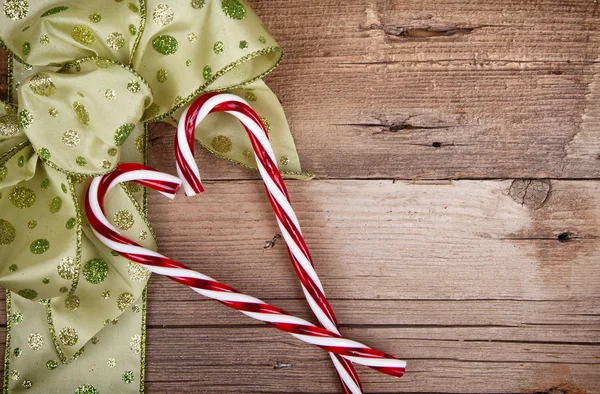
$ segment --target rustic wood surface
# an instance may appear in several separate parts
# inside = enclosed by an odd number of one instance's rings
[[[282,101],[292,127],[304,169],[317,172],[316,181],[287,183],[325,288],[338,315],[344,333],[409,361],[407,375],[399,380],[358,368],[367,392],[600,393],[600,257],[600,9],[594,0],[392,1],[251,0],[251,4],[287,52],[287,60],[267,81]],[[339,389],[326,354],[186,291],[164,279],[154,277],[150,280],[147,357],[147,392],[332,393]],[[150,199],[150,218],[157,231],[163,253],[241,289],[308,318],[310,314],[281,243],[268,250],[262,246],[278,232],[257,174],[234,166],[201,151],[199,161],[207,192],[195,199],[166,200],[153,194]],[[150,154],[152,166],[174,173],[171,145],[173,128],[157,125],[152,128]],[[6,94],[5,66],[0,72],[0,93]]]

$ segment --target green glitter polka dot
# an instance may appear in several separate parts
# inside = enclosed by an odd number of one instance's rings
[[[27,299],[32,300],[36,298],[38,294],[35,290],[29,289],[22,289],[18,291],[18,294],[22,297]]]
[[[107,153],[111,156],[113,156],[113,157],[117,155],[118,151],[118,149],[116,148],[110,148]]]
[[[51,200],[49,207],[50,214],[51,213],[55,213],[59,212],[62,206],[62,200],[60,197],[56,197]]]
[[[75,227],[76,223],[76,219],[75,218],[72,218],[68,219],[65,225],[65,226],[67,229],[71,229]]]
[[[130,34],[134,36],[137,34],[137,27],[135,25],[131,24],[130,24],[128,28]]]
[[[16,234],[16,230],[14,226],[9,222],[0,218],[0,245],[6,245],[10,244],[15,240]]]
[[[45,239],[37,239],[30,244],[30,251],[35,254],[40,254],[44,253],[49,249],[50,245],[49,241]]]
[[[258,40],[260,40],[258,41],[264,44],[266,43],[266,38],[264,36],[260,36]]]
[[[59,292],[64,293],[66,293],[70,290],[66,287],[64,286],[60,288],[59,291]]]
[[[19,312],[14,312],[13,314],[12,312],[11,319],[12,323],[17,324],[23,323],[24,317],[23,313]]]
[[[64,6],[57,6],[59,7],[55,7],[48,10],[41,15],[41,17],[44,17],[52,15],[59,13],[68,9],[68,7]]]
[[[243,40],[239,42],[239,48],[242,49],[247,49],[248,47],[248,42],[245,40]]]
[[[40,148],[37,153],[38,153],[38,157],[39,156],[43,159],[49,160],[48,159],[52,156],[47,148]]]
[[[212,77],[212,68],[208,65],[204,67],[203,72],[203,76],[206,81]]]
[[[131,371],[125,371],[123,374],[122,379],[124,383],[129,384],[133,382],[134,380],[134,373]]]
[[[58,116],[58,110],[55,108],[49,108],[48,110],[48,114],[52,117],[54,117]]]
[[[216,41],[213,46],[213,50],[215,54],[218,54],[222,53],[224,49],[224,45],[222,41]]]
[[[28,111],[24,109],[19,112],[18,117],[19,122],[20,126],[24,129],[29,128],[32,124],[34,119],[32,114]]]
[[[159,53],[165,55],[169,55],[173,54],[177,51],[178,47],[178,42],[174,37],[167,35],[162,35],[157,37],[152,41],[152,45],[155,50]]]
[[[13,352],[14,357],[17,358],[21,357],[22,353],[22,350],[19,348],[15,348]]]
[[[98,284],[102,282],[107,278],[108,270],[108,266],[106,262],[100,259],[92,259],[85,264],[83,271],[84,276],[86,280],[90,283],[94,284]]]
[[[50,283],[50,279],[48,278],[44,278],[42,281],[43,284],[48,284]]]
[[[115,145],[120,146],[124,143],[134,129],[135,125],[133,123],[129,123],[124,125],[123,125],[118,128],[114,136],[114,139]]]
[[[20,186],[15,186],[9,194],[9,199],[13,205],[17,208],[22,209],[31,207],[36,201],[36,196],[34,192],[30,189],[26,187]]]
[[[66,185],[61,183],[61,190],[64,191],[62,192],[66,194],[67,192],[67,190]]]
[[[160,107],[157,103],[153,103],[147,108],[146,108],[143,114],[143,119],[146,120],[150,119],[158,115],[160,111]]]
[[[78,102],[73,102],[72,107],[77,117],[80,121],[80,122],[86,126],[89,126],[90,122],[90,119],[89,114],[84,105]]]
[[[37,221],[33,220],[29,221],[27,225],[29,229],[34,229],[37,225]]]
[[[129,9],[133,12],[137,13],[139,12],[139,8],[134,4],[133,3],[129,3],[128,6]]]
[[[192,0],[191,3],[191,7],[195,9],[199,9],[203,8],[205,4],[205,0]]]
[[[18,270],[18,266],[15,264],[13,264],[9,266],[9,271],[14,272],[16,272]]]
[[[22,50],[23,55],[26,56],[30,53],[31,47],[30,43],[26,41],[26,42],[23,43]]]
[[[246,10],[239,0],[222,0],[222,7],[223,11],[229,18],[240,20],[244,18],[246,14]]]
[[[0,166],[0,182],[4,181],[4,180],[8,174],[8,170],[6,166]]]
[[[100,14],[94,13],[92,14],[90,14],[88,18],[89,18],[90,22],[94,23],[98,23],[100,22],[102,18]]]
[[[46,179],[42,181],[41,185],[40,185],[42,190],[43,190],[47,189],[50,185],[50,180],[48,179]]]
[[[191,59],[187,59],[186,62],[186,66],[189,66],[187,67],[191,66],[192,62],[192,61]]]
[[[78,25],[72,28],[71,35],[74,40],[83,45],[90,46],[96,43],[96,37],[91,29],[86,26],[82,25]]]
[[[87,164],[87,160],[83,157],[81,156],[77,156],[75,162],[80,166],[85,166]]]
[[[156,78],[159,83],[163,83],[167,81],[168,75],[167,71],[163,69],[159,69],[156,74]]]
[[[75,394],[99,394],[99,392],[93,385],[87,384],[83,384],[79,386],[75,392]]]
[[[80,305],[80,299],[78,296],[74,295],[68,295],[64,302],[65,307],[70,310],[77,310]]]
[[[56,369],[58,365],[57,361],[53,360],[49,360],[48,362],[47,360],[46,366],[48,370],[52,370]]]
[[[24,156],[20,156],[18,159],[17,163],[18,167],[23,167],[25,162]]]

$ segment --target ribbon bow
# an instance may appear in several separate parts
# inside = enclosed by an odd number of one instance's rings
[[[11,392],[34,387],[45,392],[85,386],[71,364],[61,364],[77,358],[108,364],[108,374],[126,383],[137,382],[117,389],[118,393],[143,389],[144,294],[149,272],[100,244],[88,225],[82,203],[89,178],[110,172],[121,162],[146,162],[147,123],[163,120],[176,125],[184,106],[206,91],[228,91],[251,101],[265,123],[272,125],[271,140],[286,176],[307,180],[312,176],[302,172],[289,129],[277,98],[260,79],[275,68],[284,54],[249,7],[238,0],[147,1],[97,0],[93,2],[5,0],[0,18],[0,43],[9,53],[9,102],[0,102],[0,285],[7,287],[8,327],[10,337],[6,376]],[[156,242],[146,218],[146,193],[134,183],[110,191],[105,207],[114,225],[147,248],[156,250]],[[236,120],[215,114],[197,129],[196,140],[212,153],[246,167],[257,168],[250,141]],[[116,344],[83,352],[103,340]],[[99,381],[100,372],[89,372],[90,379]],[[59,380],[55,368],[63,371]]]

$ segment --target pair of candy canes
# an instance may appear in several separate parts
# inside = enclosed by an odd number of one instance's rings
[[[327,350],[335,367],[344,393],[362,393],[361,384],[352,362],[370,367],[383,373],[398,377],[404,374],[406,363],[390,355],[357,342],[344,338],[340,333],[335,315],[324,293],[323,288],[314,268],[308,247],[304,241],[297,218],[290,204],[287,190],[278,170],[277,163],[265,128],[260,118],[244,100],[232,94],[210,93],[197,98],[183,113],[179,123],[175,144],[178,177],[160,172],[150,167],[134,163],[121,164],[111,173],[93,179],[89,187],[85,203],[88,220],[95,234],[101,242],[124,257],[141,265],[154,273],[166,276],[189,287],[196,292],[288,333],[301,340]],[[199,171],[194,158],[194,134],[197,126],[209,113],[226,112],[238,118],[246,130],[252,144],[258,168],[265,185],[268,197],[276,215],[279,227],[287,246],[291,262],[301,282],[303,291],[311,309],[320,323],[320,327],[230,287],[156,252],[147,249],[120,234],[108,221],[104,213],[104,199],[107,192],[119,183],[132,181],[155,190],[172,199],[182,184],[186,196],[192,196],[203,191]]]

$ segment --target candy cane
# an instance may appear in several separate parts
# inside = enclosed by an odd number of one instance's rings
[[[88,220],[93,231],[99,240],[105,245],[131,261],[138,263],[149,270],[183,284],[200,294],[215,300],[248,316],[261,321],[290,334],[304,342],[315,345],[355,363],[370,367],[390,375],[399,377],[403,375],[406,363],[378,350],[372,349],[361,343],[347,339],[337,333],[314,325],[283,310],[250,296],[246,295],[235,289],[187,267],[156,252],[147,249],[120,234],[108,221],[104,212],[104,198],[108,191],[121,182],[132,181],[156,190],[170,198],[174,198],[181,184],[181,180],[171,175],[159,172],[150,167],[135,163],[120,164],[112,173],[95,178],[91,181],[85,200],[85,207]]]
[[[177,168],[178,173],[183,181],[184,190],[188,196],[193,195],[202,191],[199,171],[194,159],[194,134],[197,126],[210,112],[226,112],[238,118],[246,129],[253,147],[257,164],[266,188],[269,199],[276,214],[278,224],[287,245],[291,262],[302,284],[303,291],[311,309],[322,326],[331,331],[340,334],[336,317],[325,295],[307,246],[303,238],[297,218],[291,206],[285,184],[278,170],[276,160],[264,126],[260,118],[242,98],[231,94],[209,93],[200,97],[185,110],[180,119],[175,145]],[[359,378],[351,363],[341,357],[330,354],[345,393],[361,393],[362,389]]]

